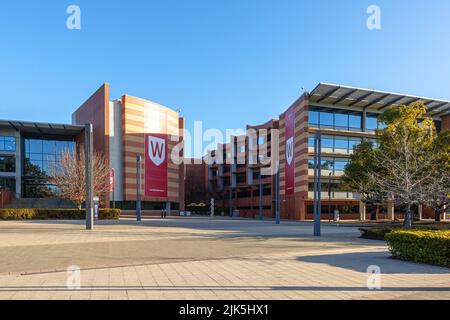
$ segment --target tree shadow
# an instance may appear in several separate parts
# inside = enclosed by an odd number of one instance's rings
[[[366,274],[368,267],[374,265],[380,267],[381,271],[381,274],[443,274],[450,275],[450,269],[436,266],[403,261],[394,258],[387,252],[358,252],[354,253],[331,254],[303,256],[297,257],[298,261],[310,263],[325,264],[331,266],[348,270],[348,269]]]

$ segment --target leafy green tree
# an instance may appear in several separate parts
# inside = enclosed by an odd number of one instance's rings
[[[413,206],[421,204],[429,204],[433,203],[437,205],[439,201],[432,200],[436,195],[448,194],[448,187],[450,179],[448,143],[447,132],[437,133],[432,119],[426,115],[426,107],[423,103],[419,102],[409,106],[391,107],[379,117],[380,121],[385,124],[385,128],[376,132],[379,147],[375,147],[368,142],[364,142],[357,148],[352,156],[350,164],[346,167],[344,180],[359,192],[363,201],[392,202],[396,205],[405,207],[406,211],[405,220],[405,226],[411,228],[413,223]]]

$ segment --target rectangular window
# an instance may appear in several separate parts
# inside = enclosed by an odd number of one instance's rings
[[[0,136],[0,151],[8,151],[15,152],[16,150],[16,139],[15,137],[7,136]]]
[[[15,161],[15,157],[11,156],[0,156],[0,172],[6,172],[11,173],[16,171]]]
[[[308,138],[308,147],[314,148],[314,143],[315,139],[313,135],[309,135]]]
[[[361,129],[361,115],[349,115],[349,126],[350,130],[356,130],[360,131]]]
[[[377,128],[378,127],[377,118],[376,116],[367,116],[366,119],[366,131],[370,132],[374,132]]]
[[[336,113],[335,116],[335,125],[336,129],[348,130],[349,124],[349,118],[348,114],[344,114]]]
[[[353,150],[355,146],[359,145],[359,143],[360,145],[362,140],[363,139],[359,138],[350,137],[349,140],[349,150]]]
[[[11,178],[0,178],[0,189],[2,189],[14,192],[16,191],[16,183],[15,179]]]
[[[336,159],[334,164],[334,170],[337,171],[344,171],[345,167],[348,164],[348,160],[344,159]]]
[[[315,111],[309,111],[308,116],[309,120],[309,124],[313,126],[318,126],[319,124],[319,112]]]
[[[333,136],[328,136],[324,135],[323,137],[322,135],[322,148],[329,148],[334,149],[334,140]]]
[[[334,124],[334,115],[333,113],[325,112],[320,112],[320,127],[326,127],[333,128]]]
[[[326,159],[322,159],[321,164],[322,170],[328,170],[332,171],[334,167],[334,160],[331,158],[324,158]]]
[[[335,149],[342,150],[348,150],[349,145],[348,140],[349,140],[348,137],[335,136]]]

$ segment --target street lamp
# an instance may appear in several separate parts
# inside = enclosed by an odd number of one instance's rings
[[[141,207],[141,163],[142,159],[141,155],[137,155],[137,178],[136,189],[137,187],[136,194],[137,194],[136,201],[136,216],[137,222],[141,222],[142,218],[141,216],[142,212]]]

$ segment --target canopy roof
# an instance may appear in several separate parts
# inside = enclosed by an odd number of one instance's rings
[[[75,136],[84,131],[84,126],[78,125],[61,124],[32,122],[9,120],[0,120],[0,129],[5,128],[23,132],[24,133],[40,134],[57,135],[62,135]]]
[[[408,105],[413,102],[422,101],[426,104],[428,113],[432,116],[442,116],[450,114],[450,102],[448,101],[423,97],[373,90],[326,83],[320,83],[310,94],[310,103],[322,103],[332,105],[338,105],[342,106],[362,108],[370,111],[381,112],[390,106]]]

